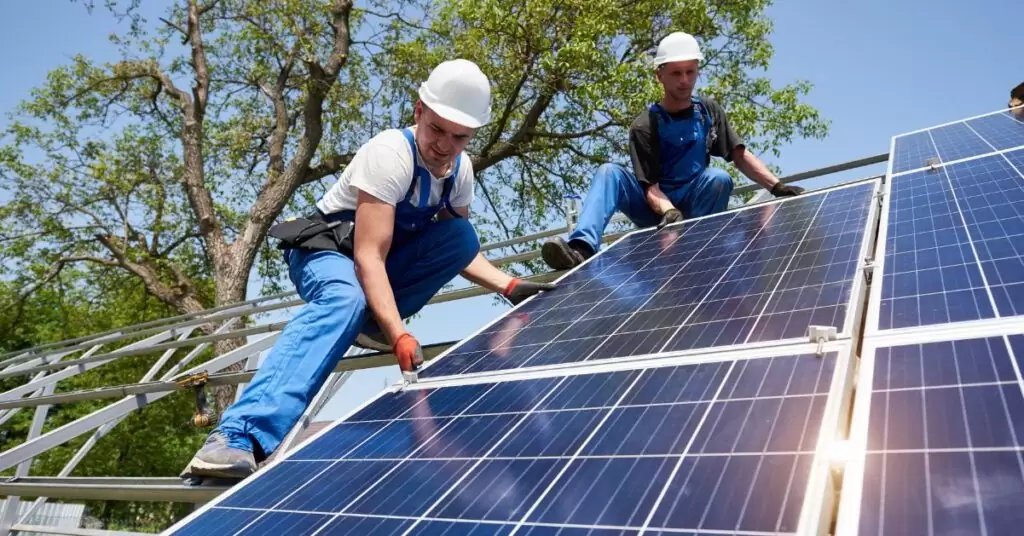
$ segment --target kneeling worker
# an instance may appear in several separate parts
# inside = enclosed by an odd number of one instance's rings
[[[403,372],[415,370],[423,361],[421,344],[405,328],[403,320],[423,308],[431,297],[458,274],[517,303],[554,285],[521,281],[502,272],[482,257],[478,238],[468,218],[474,185],[474,174],[469,156],[463,152],[476,130],[490,120],[490,90],[488,78],[469,60],[453,60],[439,64],[420,87],[413,128],[384,130],[361,147],[336,184],[318,201],[316,215],[275,226],[280,229],[296,221],[317,233],[270,234],[282,239],[291,280],[306,303],[286,327],[239,400],[225,411],[217,427],[183,472],[182,477],[244,478],[256,470],[257,463],[274,453],[351,344],[392,349]]]
[[[770,191],[777,197],[800,195],[802,188],[782,184],[757,157],[746,150],[742,141],[732,130],[723,109],[711,99],[692,96],[703,56],[693,36],[676,31],[659,42],[655,58],[656,76],[663,89],[663,98],[635,119],[629,128],[629,142],[633,172],[614,164],[603,164],[597,171],[584,201],[578,224],[567,242],[559,236],[542,246],[542,257],[550,267],[559,270],[573,268],[598,251],[605,228],[616,211],[621,211],[638,227],[663,226],[690,218],[725,211],[733,188],[732,179],[724,170],[708,167],[710,156],[716,156],[732,162],[746,176]]]

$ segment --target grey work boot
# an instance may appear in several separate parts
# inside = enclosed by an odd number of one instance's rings
[[[256,463],[252,453],[243,449],[230,447],[227,436],[222,432],[216,430],[211,432],[203,446],[195,455],[181,474],[182,478],[191,477],[210,477],[230,479],[243,479],[256,472]]]
[[[567,270],[575,267],[581,264],[593,254],[589,247],[576,241],[566,242],[562,237],[557,237],[544,243],[541,249],[541,254],[543,259],[548,266],[555,270]]]

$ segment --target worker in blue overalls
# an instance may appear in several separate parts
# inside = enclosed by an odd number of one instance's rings
[[[361,147],[338,181],[318,202],[316,214],[277,225],[270,234],[281,239],[290,276],[305,304],[289,323],[240,398],[224,412],[218,425],[181,475],[188,480],[205,477],[243,478],[255,471],[258,462],[273,454],[351,344],[393,351],[402,371],[413,371],[423,362],[422,347],[402,322],[425,306],[430,298],[457,275],[503,295],[514,304],[555,285],[522,281],[499,270],[481,255],[479,240],[468,218],[474,187],[473,165],[464,150],[477,129],[490,120],[490,84],[476,64],[462,59],[440,63],[420,87],[413,128],[384,130]]]
[[[633,172],[620,165],[604,164],[595,173],[576,227],[567,241],[558,236],[542,245],[542,256],[550,267],[560,270],[573,268],[598,251],[605,228],[616,211],[621,211],[638,227],[663,226],[690,218],[721,212],[726,209],[734,185],[727,171],[709,166],[712,155],[732,162],[743,174],[764,187],[777,197],[798,195],[804,191],[798,187],[782,184],[755,155],[746,150],[743,142],[732,129],[722,108],[712,99],[695,97],[693,93],[703,56],[695,37],[682,32],[674,32],[659,42],[655,58],[656,76],[663,89],[663,98],[635,119],[629,128],[629,142]]]

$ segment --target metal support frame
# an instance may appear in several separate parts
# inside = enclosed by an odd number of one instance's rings
[[[183,387],[173,381],[194,373],[208,372],[208,385],[245,384],[254,375],[259,353],[272,346],[286,322],[269,323],[231,330],[237,320],[252,315],[303,305],[294,291],[216,307],[194,313],[170,317],[0,355],[0,378],[31,376],[25,384],[0,394],[0,424],[8,420],[22,408],[37,407],[28,439],[24,443],[0,453],[0,470],[17,467],[15,477],[0,481],[0,494],[10,498],[0,520],[0,536],[19,531],[92,536],[107,535],[134,535],[138,533],[33,526],[25,524],[31,513],[48,499],[158,501],[202,503],[222,493],[226,488],[214,486],[185,487],[178,478],[81,478],[68,476],[98,441],[129,414]],[[151,355],[162,352],[149,370],[137,383],[77,392],[52,394],[58,382],[123,357]],[[394,365],[394,356],[388,353],[351,353],[357,354],[343,359],[282,444],[281,452],[289,451],[325,403],[335,394],[355,370]],[[32,458],[91,430],[96,430],[56,477],[29,477]],[[43,434],[43,426],[50,405],[117,397],[122,399],[86,416]],[[482,246],[484,252],[527,243],[562,234],[573,228],[578,218],[578,201],[566,198],[566,226]],[[188,370],[187,365],[214,341],[261,334],[266,336]],[[780,178],[785,184],[887,161],[888,153],[882,154]],[[435,296],[429,303],[436,303],[483,295],[490,291],[473,286]],[[538,259],[539,247],[493,261],[497,264],[509,264]],[[177,350],[189,347],[194,348],[156,381],[155,376]],[[27,514],[16,520],[19,497],[38,497]],[[433,359],[454,343],[443,343],[424,346],[425,359]],[[530,280],[549,281],[559,278],[561,271],[533,276]],[[247,359],[246,371],[227,373],[219,372]],[[191,337],[200,326],[219,324],[212,333]],[[99,355],[99,348],[124,341],[128,344]],[[742,185],[733,192],[739,194],[758,189],[758,185]],[[605,234],[601,241],[612,242],[627,233]],[[612,221],[629,221],[619,215]]]

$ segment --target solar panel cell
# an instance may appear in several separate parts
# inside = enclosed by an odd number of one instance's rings
[[[892,173],[900,173],[925,167],[930,159],[939,157],[928,131],[903,136],[896,138],[894,150],[891,156],[892,162]]]
[[[1007,112],[1002,112],[970,120],[966,123],[974,132],[984,138],[994,148],[1000,150],[1024,146],[1024,123],[1016,120]]]
[[[856,522],[860,534],[884,534],[1014,533],[1022,520],[1020,500],[1024,493],[1024,386],[1019,375],[1024,334],[949,341],[885,345],[867,353],[871,387],[857,403],[870,405],[866,415],[863,473],[855,476],[861,487],[856,496],[859,506]]]
[[[963,123],[956,123],[945,126],[931,129],[929,133],[942,161],[948,162],[987,153],[992,151],[992,147],[973,130]]]

